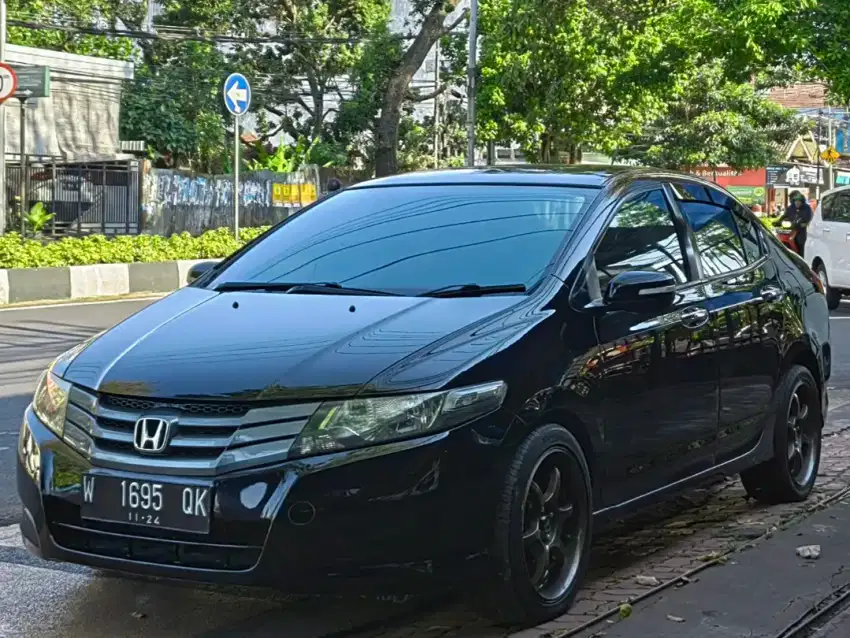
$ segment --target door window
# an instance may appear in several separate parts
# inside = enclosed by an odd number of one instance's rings
[[[731,211],[717,204],[692,200],[678,202],[683,215],[692,229],[695,238],[704,277],[712,277],[744,268],[747,264],[747,256],[735,216]]]
[[[824,198],[822,209],[822,216],[824,221],[844,223],[850,223],[850,192],[842,191],[830,196]]]
[[[639,195],[625,203],[616,214],[597,249],[594,262],[597,273],[598,290],[591,284],[591,295],[597,298],[617,274],[634,270],[670,273],[679,283],[687,282],[687,275],[680,238],[671,212],[662,190],[654,190]]]

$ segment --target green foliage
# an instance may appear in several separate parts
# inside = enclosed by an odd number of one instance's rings
[[[25,218],[25,222],[32,231],[37,234],[41,233],[47,225],[53,218],[55,214],[49,213],[45,205],[41,202],[38,202],[32,206],[28,214]]]
[[[188,168],[203,172],[221,172],[223,161],[231,150],[227,139],[220,90],[229,68],[224,58],[214,45],[195,42],[170,43],[161,42],[149,52],[150,63],[137,68],[134,82],[126,88],[122,96],[121,139],[142,139],[147,143],[150,156],[158,166],[170,168]]]
[[[676,59],[666,54],[670,16],[662,10],[669,4],[666,0],[651,0],[640,4],[627,0],[594,1],[590,0],[489,0],[482,7],[483,32],[479,102],[479,128],[483,139],[513,139],[519,142],[530,159],[552,162],[560,151],[569,153],[575,160],[583,145],[608,150],[618,147],[661,111]]]
[[[751,83],[740,83],[727,79],[723,60],[700,68],[689,77],[684,78],[671,94],[662,114],[647,126],[640,136],[636,136],[619,156],[649,165],[675,169],[686,169],[698,166],[719,166],[724,164],[738,170],[762,167],[779,160],[779,145],[805,131],[808,125],[794,113],[762,97]]]
[[[280,145],[274,152],[270,152],[261,142],[254,143],[254,148],[257,158],[245,161],[245,166],[248,171],[271,171],[279,173],[293,173],[308,164],[316,164],[326,168],[339,163],[344,163],[345,158],[338,150],[335,154],[333,147],[322,142],[320,138],[314,138],[311,143],[303,135],[291,146]]]
[[[107,0],[7,0],[7,9],[9,18],[32,22],[51,22],[91,26],[104,19],[111,23],[115,22],[122,12],[123,3]],[[129,39],[76,33],[65,30],[33,30],[20,27],[10,26],[8,30],[8,40],[11,44],[62,51],[77,54],[126,60],[132,56],[133,46]]]
[[[196,238],[186,233],[177,234],[167,238],[155,235],[123,236],[108,239],[102,235],[93,235],[82,238],[67,238],[48,243],[30,239],[22,239],[18,233],[10,233],[0,236],[0,268],[48,267],[116,263],[157,262],[184,259],[205,259],[224,258],[244,244],[266,231],[268,227],[240,229],[240,241],[236,240],[231,230],[224,228],[209,231]]]
[[[827,82],[831,94],[838,103],[845,104],[850,101],[850,38],[850,3],[845,0],[817,0],[809,9],[802,14],[797,22],[805,40],[798,48],[802,55],[803,62],[813,75]]]

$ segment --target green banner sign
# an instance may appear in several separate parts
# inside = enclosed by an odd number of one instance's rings
[[[765,187],[739,186],[728,186],[727,190],[731,193],[744,204],[748,206],[752,206],[756,204],[764,205],[766,201],[766,191]]]
[[[50,69],[46,66],[32,66],[10,65],[16,73],[18,80],[18,86],[16,91],[14,97],[21,99],[45,98],[50,96]]]

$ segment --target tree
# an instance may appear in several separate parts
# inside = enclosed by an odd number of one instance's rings
[[[802,32],[802,41],[799,45],[795,58],[816,77],[826,82],[833,97],[841,103],[850,103],[850,50],[847,45],[850,40],[850,4],[844,0],[817,0],[808,11],[803,11],[795,23],[795,29]]]
[[[254,31],[265,36],[293,39],[283,42],[241,45],[238,50],[237,59],[252,66],[254,78],[264,78],[257,93],[256,109],[265,110],[278,119],[279,124],[265,131],[263,137],[269,138],[283,131],[295,140],[303,135],[313,140],[322,136],[336,109],[331,106],[331,97],[343,101],[345,97],[338,80],[347,75],[359,59],[363,48],[363,41],[373,29],[386,23],[389,13],[389,4],[384,0],[260,0],[243,5],[245,14],[254,24]]]
[[[124,139],[141,139],[146,141],[150,157],[159,165],[171,168],[183,167],[206,172],[222,171],[229,152],[221,95],[221,84],[230,68],[222,53],[212,44],[193,42],[158,42],[148,52],[150,63],[137,68],[134,82],[125,88],[122,97],[121,134]]]
[[[447,24],[447,20],[457,5],[457,0],[413,0],[412,5],[414,13],[409,20],[402,37],[386,32],[382,35],[383,42],[387,45],[384,53],[386,62],[383,66],[381,81],[376,87],[380,92],[371,98],[378,100],[379,108],[374,129],[375,157],[375,172],[378,177],[397,173],[399,168],[397,155],[400,129],[404,106],[411,101],[426,101],[445,91],[449,82],[429,94],[420,94],[411,91],[410,86],[414,75],[422,65],[435,44],[453,31],[465,19],[463,14]],[[451,40],[446,40],[447,49],[452,51]]]
[[[698,166],[715,167],[726,164],[738,170],[762,167],[778,160],[778,146],[804,132],[809,126],[792,112],[760,96],[756,83],[739,83],[726,79],[723,61],[716,61],[697,70],[680,84],[660,116],[652,122],[618,154],[619,158],[636,160],[644,164],[675,169],[688,169]],[[765,79],[769,87],[775,83]]]
[[[582,148],[589,146],[613,150],[663,110],[664,94],[677,61],[673,56],[665,57],[670,19],[662,10],[668,2],[656,0],[640,3],[625,0],[491,0],[482,6],[483,33],[479,101],[479,127],[482,139],[512,139],[518,141],[529,159],[544,162],[556,160],[563,151],[571,162],[580,161]]]
[[[667,102],[698,69],[722,59],[724,77],[739,85],[770,65],[798,63],[807,28],[796,21],[817,0],[648,0],[639,3],[628,0],[487,0],[482,6],[483,34],[478,123],[482,139],[513,139],[519,141],[530,158],[550,162],[563,152],[570,161],[579,161],[584,146],[610,152],[641,135],[643,127],[664,117]]]
[[[113,3],[103,0],[8,0],[7,7],[9,19],[32,23],[56,23],[91,26],[99,23],[106,28],[112,27],[119,18],[117,8]],[[132,42],[126,38],[84,34],[70,30],[34,29],[18,26],[10,26],[8,30],[8,40],[11,44],[62,51],[70,53],[125,60],[131,58],[133,51]]]

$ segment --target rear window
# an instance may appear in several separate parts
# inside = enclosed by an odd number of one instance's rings
[[[334,282],[347,286],[413,294],[445,286],[470,283],[492,285],[524,283],[529,286],[539,280],[563,242],[573,231],[599,190],[573,187],[486,185],[406,186],[345,190],[286,222],[238,258],[211,283],[212,287],[228,282],[290,282],[305,283]]]

